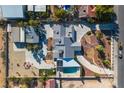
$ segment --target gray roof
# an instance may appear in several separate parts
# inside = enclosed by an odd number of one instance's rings
[[[72,46],[71,48],[71,44],[75,42],[76,40],[75,34],[76,34],[74,29],[73,26],[74,25],[65,26],[57,24],[56,23],[53,27],[54,35],[54,50],[56,51],[54,57],[55,58],[59,58],[59,52],[60,50],[63,51],[63,58],[73,58],[74,56],[74,51]]]
[[[28,5],[27,8],[28,6],[28,11],[43,12],[46,12],[46,5]]]
[[[86,17],[87,17],[87,7],[89,6],[85,5],[81,5],[81,7],[80,5],[78,9],[79,13],[79,18]]]
[[[35,32],[33,27],[30,26],[25,28],[25,32],[26,34],[25,33],[26,37],[26,43],[39,43],[39,37]]]
[[[19,27],[12,27],[12,32],[13,42],[20,42],[20,32]]]
[[[11,19],[16,18],[24,18],[23,9],[23,5],[1,5],[0,7],[2,11],[2,16],[5,18],[13,18]]]
[[[70,38],[65,37],[64,40],[64,46],[57,46],[57,44],[54,48],[55,52],[56,50],[54,57],[55,58],[59,58],[59,51],[62,50],[63,52],[63,58],[73,58],[74,56],[74,52],[72,46],[71,48],[72,40],[71,42]]]
[[[54,38],[58,38],[66,36],[65,35],[65,29],[63,25],[55,24],[53,25],[54,37]]]

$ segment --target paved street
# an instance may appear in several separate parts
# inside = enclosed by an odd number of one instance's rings
[[[120,31],[119,36],[119,41],[123,43],[124,46],[124,6],[120,5],[118,7],[117,5],[115,11],[117,15],[117,18],[119,26],[119,33]],[[118,59],[117,66],[117,87],[122,88],[124,88],[124,51],[123,53],[123,59]]]

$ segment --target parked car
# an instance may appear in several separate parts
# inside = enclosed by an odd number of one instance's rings
[[[118,55],[121,60],[123,57],[123,51],[119,49],[119,51]]]
[[[118,46],[119,48],[119,50],[121,50],[123,49],[123,45],[120,41]]]

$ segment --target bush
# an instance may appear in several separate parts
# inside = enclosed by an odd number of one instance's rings
[[[107,66],[111,65],[110,64],[110,61],[106,59],[107,60],[103,60],[103,64]]]
[[[90,31],[89,31],[85,34],[90,35],[93,33]]]
[[[54,69],[41,69],[40,68],[39,73],[41,77],[44,73],[49,76],[54,75],[56,74],[56,70]]]
[[[34,51],[35,50],[36,51],[42,48],[42,46],[37,44],[26,44],[26,47],[28,51]]]
[[[101,22],[108,22],[112,21],[112,17],[114,13],[113,8],[113,6],[111,5],[96,5],[96,15],[97,19]]]
[[[97,48],[98,52],[103,53],[104,51],[104,47],[102,45],[98,45],[97,47],[96,45],[96,50]]]
[[[94,19],[90,17],[90,18],[87,19],[88,22],[92,24],[96,22],[95,21]]]
[[[5,64],[6,56],[5,51],[3,51],[2,53],[1,51],[1,56],[3,60],[3,64]]]
[[[96,37],[99,41],[102,37],[103,39],[103,33],[101,32],[97,32],[96,35]]]
[[[56,17],[61,19],[66,17],[67,13],[68,12],[62,9],[58,9],[55,11],[55,15]]]
[[[94,73],[95,78],[96,77],[100,77],[100,74],[96,73]]]

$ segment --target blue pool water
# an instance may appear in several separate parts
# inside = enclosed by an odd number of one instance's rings
[[[77,73],[75,72],[79,71],[79,67],[66,67],[64,68],[63,69],[63,73]]]
[[[74,58],[64,58],[62,59],[68,62],[72,60]]]

